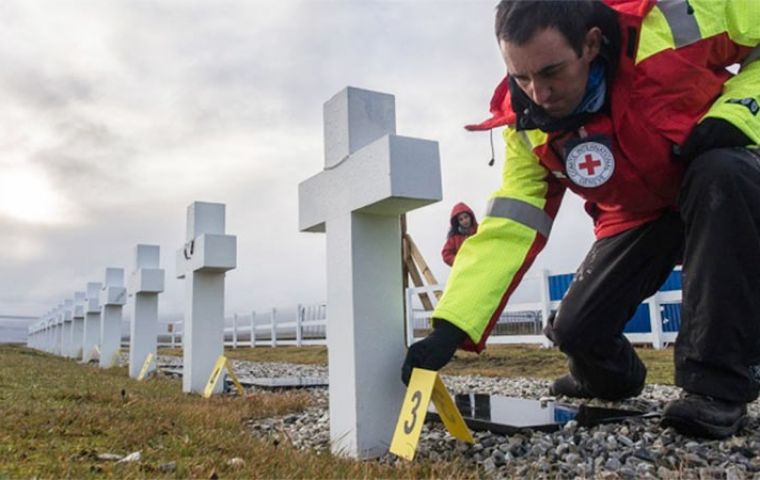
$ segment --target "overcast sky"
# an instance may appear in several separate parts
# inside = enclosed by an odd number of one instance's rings
[[[323,169],[322,103],[348,85],[395,94],[398,134],[439,141],[441,155],[444,201],[409,214],[409,229],[438,279],[444,280],[449,272],[440,257],[452,204],[464,200],[481,216],[488,196],[499,184],[504,147],[500,134],[494,134],[497,164],[488,168],[490,149],[487,133],[467,133],[461,126],[486,118],[491,92],[505,72],[491,29],[495,1],[165,1],[3,1],[0,5],[0,209],[0,315],[41,315],[92,281],[102,281],[107,266],[131,268],[134,244],[160,244],[168,284],[160,299],[161,315],[181,313],[183,281],[175,279],[174,254],[184,243],[186,206],[196,200],[227,204],[227,232],[238,236],[238,268],[227,275],[227,314],[257,311],[325,300],[325,240],[322,234],[298,233],[297,184]],[[549,245],[535,266],[561,272],[573,271],[592,242],[591,223],[576,200],[567,195]]]

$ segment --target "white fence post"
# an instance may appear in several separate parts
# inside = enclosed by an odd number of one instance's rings
[[[270,318],[271,345],[272,349],[277,346],[276,333],[276,308],[272,308]]]
[[[238,319],[238,315],[235,313],[233,316],[233,320],[232,339],[232,348],[235,349],[237,348],[237,341],[238,337],[237,333]]]
[[[649,310],[651,330],[653,348],[659,350],[663,348],[664,344],[662,332],[662,317],[660,307],[660,303],[658,300],[658,293],[656,293],[646,301]]]
[[[414,296],[411,289],[407,288],[405,291],[406,299],[405,298],[406,310],[406,345],[407,347],[411,346],[414,342],[414,322],[415,318],[413,304],[412,304]]]
[[[251,314],[250,333],[250,348],[254,348],[256,344],[255,337],[255,326],[256,312],[252,310]]]
[[[296,347],[302,347],[302,335],[303,321],[303,317],[305,313],[304,308],[300,303],[297,307],[296,322]]]
[[[540,276],[540,299],[542,306],[541,310],[542,320],[542,333],[548,324],[548,319],[551,313],[551,300],[549,284],[549,278],[550,274],[548,270],[542,269]],[[552,347],[553,344],[549,338],[544,336],[542,344],[544,348]]]

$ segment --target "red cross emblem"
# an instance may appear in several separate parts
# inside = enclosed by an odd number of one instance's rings
[[[585,159],[583,163],[578,164],[578,167],[587,170],[587,175],[592,176],[594,175],[596,167],[600,167],[603,163],[599,160],[594,160],[591,154],[586,154]]]
[[[575,184],[585,188],[592,188],[597,187],[607,182],[613,175],[615,168],[615,159],[611,151],[607,145],[601,142],[591,141],[586,142],[575,145],[566,156],[566,170],[568,178]]]

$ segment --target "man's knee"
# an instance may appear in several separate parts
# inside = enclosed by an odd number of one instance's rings
[[[588,350],[591,346],[590,335],[584,331],[583,325],[587,324],[577,312],[573,312],[571,308],[566,308],[564,305],[557,313],[552,315],[545,330],[546,336],[563,352],[570,355]]]
[[[721,148],[707,151],[694,158],[686,170],[682,186],[680,204],[686,204],[700,200],[708,200],[712,208],[719,205],[725,189],[734,189],[741,186],[746,181],[748,176],[758,176],[759,170],[748,162],[747,158],[740,154],[740,149]]]

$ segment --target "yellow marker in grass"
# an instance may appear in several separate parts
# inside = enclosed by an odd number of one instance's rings
[[[148,372],[149,367],[154,359],[153,353],[151,351],[147,356],[142,367],[140,372],[137,378],[138,382],[144,380]],[[158,366],[156,364],[156,371],[158,370]]]
[[[439,376],[439,372],[415,368],[412,373],[391,444],[389,451],[408,460],[413,460],[417,447],[430,400],[432,399],[435,407],[448,431],[456,438],[473,444],[474,440],[460,413]]]
[[[227,372],[228,373],[240,395],[244,395],[244,390],[233,371],[228,359],[224,355],[220,355],[215,363],[215,364],[203,393],[203,398],[209,398],[213,393],[215,387],[221,376],[222,371],[226,368]]]

